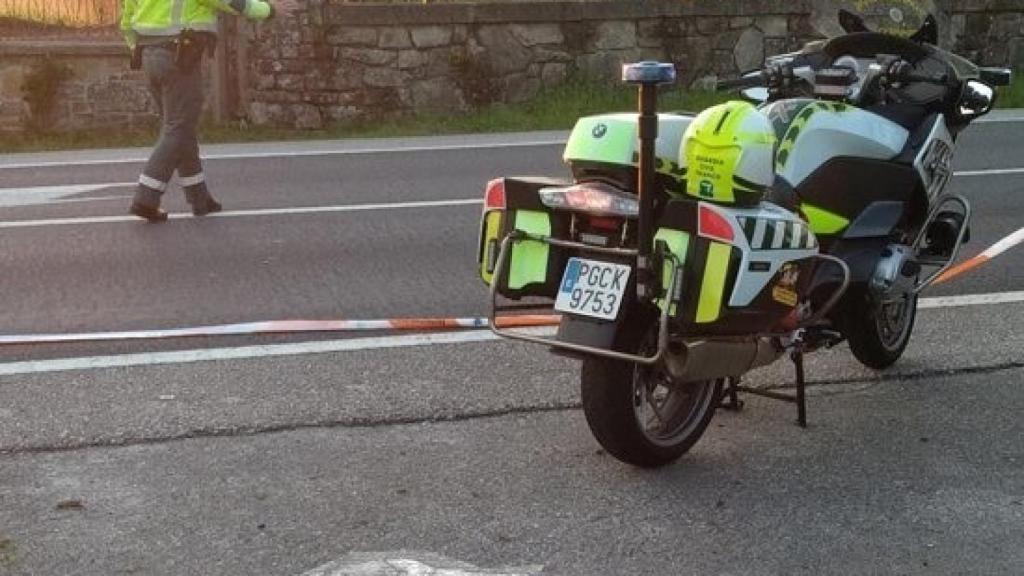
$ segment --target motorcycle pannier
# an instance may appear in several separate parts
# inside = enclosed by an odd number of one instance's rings
[[[530,296],[555,298],[567,260],[564,250],[542,242],[523,240],[510,245],[502,278],[494,278],[502,242],[509,233],[516,231],[539,236],[568,236],[568,215],[556,213],[542,204],[538,192],[542,188],[554,186],[566,186],[567,182],[544,178],[512,178],[506,177],[489,183],[481,226],[478,260],[480,276],[489,285],[495,281],[499,282],[498,292],[504,297],[514,299]]]

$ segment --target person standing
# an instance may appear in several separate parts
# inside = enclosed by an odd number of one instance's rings
[[[220,11],[255,21],[264,21],[274,16],[274,6],[265,0],[123,0],[121,27],[132,54],[132,68],[144,70],[161,118],[160,136],[139,178],[137,188],[129,212],[151,222],[164,222],[168,216],[160,207],[161,198],[175,172],[195,217],[221,211],[222,205],[213,198],[207,187],[200,158],[197,132],[204,101],[201,64],[204,53],[212,50],[216,42],[217,20]]]

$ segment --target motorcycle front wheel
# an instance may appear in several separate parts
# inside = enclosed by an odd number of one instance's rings
[[[711,420],[719,403],[722,385],[720,381],[675,383],[663,369],[595,357],[584,360],[581,373],[581,392],[583,408],[590,429],[600,444],[609,454],[622,461],[640,467],[651,468],[663,466],[676,460],[688,451],[703,434]]]
[[[908,295],[898,301],[886,303],[874,301],[867,297],[864,309],[850,310],[847,315],[845,334],[849,342],[850,349],[859,362],[868,367],[879,370],[890,367],[901,357],[909,342],[915,322],[918,300],[917,295]]]

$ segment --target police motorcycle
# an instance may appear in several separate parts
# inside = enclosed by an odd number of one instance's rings
[[[526,177],[499,177],[486,186],[478,255],[479,272],[492,291],[491,329],[502,337],[544,345],[554,352],[581,359],[581,398],[589,428],[605,450],[619,460],[642,467],[658,467],[678,459],[701,437],[719,405],[739,409],[738,392],[760,394],[797,404],[799,425],[806,426],[803,354],[846,341],[857,360],[877,370],[892,365],[903,353],[914,326],[918,294],[952,264],[969,234],[970,206],[964,197],[944,192],[952,174],[951,159],[959,132],[992,109],[996,95],[993,86],[1009,84],[1009,70],[984,69],[937,47],[937,27],[932,17],[910,38],[870,31],[860,18],[844,11],[840,16],[846,35],[811,43],[798,52],[769,58],[763,70],[718,83],[719,89],[746,89],[745,95],[761,104],[735,100],[695,114],[657,113],[657,90],[675,81],[675,66],[647,61],[623,66],[623,81],[639,87],[639,112],[585,117],[576,122],[564,152],[573,180]],[[498,327],[497,313],[552,304],[561,317],[556,337]],[[795,394],[744,388],[741,376],[789,355],[796,368]]]

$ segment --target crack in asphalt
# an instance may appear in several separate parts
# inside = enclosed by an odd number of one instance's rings
[[[247,437],[314,429],[348,428],[353,429],[370,429],[404,425],[452,423],[519,415],[578,410],[582,408],[581,401],[519,406],[508,406],[498,409],[470,411],[459,413],[426,416],[410,416],[378,419],[366,418],[351,418],[255,425],[199,428],[176,434],[127,438],[114,438],[64,444],[53,444],[6,448],[0,448],[0,456],[12,456],[71,452],[90,449],[115,448],[154,445],[197,439],[214,438]],[[927,379],[1003,372],[1024,369],[1024,362],[1007,362],[993,365],[925,370],[910,372],[880,374],[876,377],[861,377],[807,382],[807,387],[822,388],[855,384],[879,384],[889,382],[916,381]],[[761,387],[766,390],[784,390],[796,388],[794,384]],[[819,394],[818,396],[837,396],[855,392],[848,390]]]

